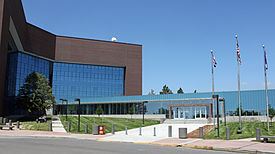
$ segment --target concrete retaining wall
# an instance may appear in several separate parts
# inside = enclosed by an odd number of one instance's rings
[[[120,118],[129,118],[138,119],[142,119],[143,117],[144,116],[139,114],[137,115],[138,114],[130,115],[126,115],[122,114],[124,115],[102,115],[99,117],[103,117],[101,116],[105,117]],[[144,117],[146,119],[158,120],[162,120],[166,119],[166,118],[165,114],[145,114]],[[98,115],[82,115],[80,116],[94,117],[98,117]],[[79,116],[77,115],[71,115],[74,116]],[[69,116],[71,116],[70,114]]]
[[[245,122],[265,122],[267,121],[267,117],[265,116],[242,116],[242,121]],[[227,122],[239,122],[239,116],[227,116],[226,119]],[[275,119],[274,117],[272,121],[274,121]]]

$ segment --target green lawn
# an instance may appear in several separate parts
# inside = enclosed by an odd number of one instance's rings
[[[37,123],[36,121],[20,122],[20,125],[22,125],[22,128],[20,129],[24,130],[28,130],[43,131],[49,131],[49,124],[51,121],[52,120],[47,120],[47,122],[40,123],[40,122]],[[16,126],[16,123],[15,124]]]
[[[89,117],[81,116],[81,125],[80,123],[81,129],[81,133],[85,133],[85,124],[88,124],[88,133],[91,133],[92,131],[92,126],[95,125],[105,125],[106,134],[111,132],[112,123],[113,124],[115,125],[115,131],[120,131],[125,130],[125,126],[127,126],[127,129],[131,129],[140,127],[141,125],[142,127],[142,119],[135,119],[115,118],[103,118],[103,124],[102,122],[102,118],[100,117]],[[68,122],[72,123],[71,124],[71,132],[74,133],[78,133],[80,132],[77,132],[78,125],[78,117],[76,116],[68,116]],[[146,119],[145,121],[145,125],[143,126],[148,126],[153,125],[161,123],[160,122],[156,120],[150,120]],[[67,126],[68,124],[69,123],[65,122],[65,116],[60,116],[60,118],[63,124],[65,129],[67,130]]]
[[[222,139],[226,139],[226,127],[231,127],[230,128],[230,139],[236,139],[251,138],[255,138],[256,136],[256,128],[260,128],[261,130],[261,135],[275,136],[275,122],[272,123],[270,128],[270,132],[267,131],[267,123],[259,122],[243,122],[242,125],[242,134],[238,134],[236,133],[239,128],[239,123],[237,122],[231,122],[226,124],[228,125],[224,127],[223,123],[220,128],[220,138]],[[211,132],[205,136],[204,135],[204,139],[217,139],[217,130]]]

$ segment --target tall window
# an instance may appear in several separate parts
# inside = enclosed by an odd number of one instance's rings
[[[19,52],[12,52],[14,53],[9,53],[8,58],[8,64],[7,83],[7,96],[15,96],[17,95],[20,88],[24,83],[27,76],[33,72],[37,72],[43,75],[45,75],[45,77],[49,79],[50,77],[50,66],[51,62],[43,59],[26,54]]]
[[[120,67],[101,66],[93,65],[74,64],[66,63],[62,63],[56,62],[53,66],[53,93],[56,99],[62,98],[77,97],[95,97],[118,96],[122,96],[124,93],[124,68]]]

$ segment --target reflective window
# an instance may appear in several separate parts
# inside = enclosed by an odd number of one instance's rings
[[[37,72],[43,75],[47,78],[49,79],[50,77],[50,66],[51,62],[43,59],[26,54],[18,52],[12,52],[14,53],[9,53],[8,58],[8,67],[7,86],[7,96],[15,96],[17,95],[20,88],[24,83],[27,76],[33,72]]]
[[[60,63],[58,62],[53,64],[53,93],[56,98],[60,98],[77,97],[81,98],[82,97],[96,97],[117,96],[124,96],[124,68],[120,67],[101,66],[93,65],[76,64],[64,63]]]

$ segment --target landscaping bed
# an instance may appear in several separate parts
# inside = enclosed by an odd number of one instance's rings
[[[116,118],[112,118],[106,117],[102,119],[101,117],[95,117],[81,116],[80,122],[81,130],[80,132],[77,132],[78,126],[78,117],[76,116],[68,116],[68,121],[67,123],[65,120],[66,119],[65,116],[60,116],[60,118],[65,129],[67,130],[68,123],[69,121],[71,124],[71,132],[74,133],[85,133],[85,124],[88,124],[88,133],[91,133],[92,131],[92,126],[97,125],[104,125],[105,127],[106,133],[111,133],[112,125],[113,123],[115,126],[115,131],[120,131],[125,130],[125,126],[127,126],[127,129],[131,129],[140,127],[141,126],[148,126],[158,124],[161,122],[157,120],[153,120],[145,119],[145,125],[142,125],[142,119],[136,119]],[[103,123],[102,121],[103,119]]]
[[[231,122],[226,124],[228,125],[226,126],[223,123],[220,127],[220,139],[226,139],[226,127],[228,127],[230,128],[230,139],[237,139],[252,138],[256,138],[256,128],[260,128],[261,130],[261,135],[264,136],[275,136],[275,122],[271,123],[270,124],[270,130],[268,133],[267,128],[267,123],[265,122],[243,122],[242,125],[242,134],[237,134],[237,130],[239,129],[239,123],[237,122]],[[214,130],[205,136],[204,135],[204,139],[217,139],[217,131]]]

